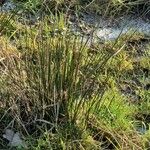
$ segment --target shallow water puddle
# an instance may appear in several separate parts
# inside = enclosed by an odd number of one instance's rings
[[[130,32],[130,31],[142,33],[147,36],[150,36],[150,20],[145,21],[141,18],[136,18],[132,16],[125,16],[115,19],[117,20],[111,21],[113,20],[108,18],[104,18],[101,16],[83,15],[83,21],[84,21],[86,25],[86,23],[96,26],[97,28],[95,32],[96,36],[101,39],[106,40],[113,40],[117,39],[120,35]]]
[[[131,31],[138,32],[142,33],[148,36],[150,36],[150,20],[148,20],[146,21],[139,17],[140,18],[137,18],[133,16],[128,16],[118,17],[117,19],[105,18],[104,17],[92,14],[82,14],[82,18],[85,23],[86,24],[90,24],[93,26],[97,26],[97,28],[95,32],[96,37],[103,40],[113,40],[117,39],[120,35],[127,33]],[[0,9],[1,12],[8,12],[12,10],[16,7],[14,3],[10,0],[7,0]]]
[[[117,28],[112,27],[99,29],[96,31],[96,35],[100,38],[107,40],[111,40],[116,39],[121,35],[127,33],[131,31],[135,32],[139,32],[144,34],[148,36],[150,35],[150,23],[142,22],[141,20],[141,23],[139,22],[140,20],[137,21],[137,25],[136,22],[136,20],[132,21],[134,22],[128,22],[129,24],[123,26],[123,25]]]

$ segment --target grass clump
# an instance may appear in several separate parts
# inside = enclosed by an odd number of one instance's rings
[[[19,30],[14,33],[14,42],[18,45],[12,46],[7,44],[3,46],[4,50],[2,50],[1,60],[3,68],[1,74],[6,78],[2,78],[2,84],[6,85],[2,95],[2,103],[7,103],[7,105],[3,108],[11,110],[7,112],[14,120],[16,129],[20,129],[22,128],[27,135],[35,133],[36,136],[40,132],[37,126],[45,126],[42,128],[47,128],[47,123],[53,135],[54,134],[58,133],[59,128],[63,128],[59,131],[63,133],[63,129],[68,129],[66,132],[72,132],[69,138],[67,133],[65,139],[71,138],[75,131],[72,128],[76,123],[80,115],[82,119],[78,123],[85,122],[89,115],[90,109],[95,102],[95,98],[88,98],[92,95],[97,93],[97,99],[104,89],[98,90],[100,88],[94,79],[96,76],[95,71],[101,70],[101,65],[106,61],[102,59],[100,54],[96,58],[102,62],[95,62],[96,68],[91,68],[88,72],[89,66],[94,60],[94,56],[88,57],[88,50],[82,38],[78,37],[67,31],[60,32],[62,22],[58,22],[54,24],[47,26],[47,20],[42,20],[36,30],[33,28],[21,28],[21,35]],[[93,85],[96,85],[96,91],[93,90]],[[81,116],[81,112],[87,116],[85,117]],[[6,100],[5,94],[9,95]],[[77,141],[82,137],[79,138],[77,133]],[[16,57],[12,56],[16,53]],[[63,143],[63,139],[61,139],[61,143]],[[24,34],[24,40],[22,38]],[[79,132],[78,128],[77,132]]]
[[[136,74],[137,68],[136,63],[133,59],[137,54],[136,45],[131,37],[126,35],[117,39],[117,41],[100,44],[88,45],[90,39],[84,37],[76,34],[72,31],[64,14],[60,13],[50,13],[50,15],[41,15],[39,20],[34,24],[29,24],[22,17],[21,22],[16,16],[10,21],[2,25],[3,32],[1,32],[0,43],[0,121],[2,122],[1,133],[7,128],[11,128],[25,135],[28,149],[85,149],[90,150],[95,149],[143,149],[147,147],[146,142],[149,138],[149,134],[143,135],[137,131],[135,126],[140,122],[150,123],[137,117],[139,113],[143,115],[148,114],[149,106],[149,91],[142,86],[137,84],[137,79],[134,83],[132,77]],[[4,149],[9,147],[4,141],[2,134],[0,134],[1,147]],[[143,100],[133,104],[131,101],[132,96],[138,96]],[[139,68],[147,68],[148,64],[142,59],[139,63]],[[137,43],[141,38],[134,37]],[[142,82],[141,76],[137,78]],[[6,24],[7,28],[3,28]]]

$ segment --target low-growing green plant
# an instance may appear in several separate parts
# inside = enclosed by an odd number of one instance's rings
[[[97,116],[103,120],[104,118],[104,122],[106,123],[106,125],[116,128],[120,128],[131,129],[132,125],[132,116],[134,113],[136,109],[135,110],[134,106],[127,105],[125,98],[116,88],[117,87],[110,87],[112,88],[107,90],[109,91],[105,92],[105,93],[102,100],[102,104],[99,107],[98,112],[96,112]],[[95,110],[94,111],[95,113]]]

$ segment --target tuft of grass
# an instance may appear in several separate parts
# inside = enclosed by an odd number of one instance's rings
[[[3,133],[5,128],[12,128],[20,132],[25,135],[28,147],[32,149],[111,149],[144,149],[149,136],[148,131],[146,135],[142,136],[138,133],[136,128],[142,121],[146,124],[150,124],[144,120],[149,114],[149,91],[146,89],[143,90],[141,75],[138,76],[137,68],[145,68],[149,67],[148,60],[144,58],[137,63],[141,65],[137,66],[133,59],[138,53],[137,48],[142,36],[125,35],[119,38],[114,42],[103,43],[103,45],[97,44],[88,46],[89,38],[85,40],[85,36],[77,35],[71,31],[68,22],[63,13],[49,13],[50,15],[43,14],[37,22],[32,24],[25,20],[15,17],[10,19],[6,24],[2,24],[2,29],[6,32],[1,32],[0,43],[0,122],[2,122],[1,133]],[[137,103],[133,104],[130,96],[142,98]],[[1,137],[0,147],[5,148],[8,146]],[[121,88],[125,85],[128,88],[123,91]],[[60,1],[56,3],[62,5],[65,1]],[[133,78],[136,74],[138,78],[135,82]],[[29,8],[35,13],[35,8]],[[145,82],[145,75],[143,75],[143,82]],[[34,0],[29,2],[33,4]],[[142,83],[138,84],[137,80]]]
[[[76,120],[78,114],[81,107],[84,107],[88,94],[93,94],[96,92],[98,95],[98,90],[93,91],[93,84],[96,84],[94,78],[98,75],[94,72],[101,70],[101,66],[107,62],[103,59],[101,55],[97,55],[96,57],[88,56],[88,50],[82,38],[76,36],[71,33],[62,30],[63,26],[63,20],[61,20],[61,16],[55,16],[60,22],[49,24],[50,18],[41,22],[36,30],[29,28],[22,30],[22,34],[17,35],[17,39],[15,36],[17,32],[13,35],[16,42],[20,47],[18,59],[19,60],[12,58],[10,65],[10,68],[7,67],[10,88],[10,92],[13,96],[9,99],[15,99],[15,97],[19,97],[13,102],[16,106],[15,114],[20,116],[23,120],[22,113],[26,110],[28,115],[34,116],[36,114],[40,114],[39,119],[48,118],[54,123],[60,122],[70,118],[72,121]],[[89,65],[93,62],[95,62],[95,68],[89,68]],[[26,108],[20,111],[20,106]],[[8,50],[6,47],[6,54]],[[11,86],[14,85],[12,90]],[[9,63],[11,61],[8,59]],[[101,93],[99,91],[99,96]],[[98,84],[97,87],[99,89]],[[18,94],[18,90],[20,91]],[[10,106],[12,105],[10,102]]]

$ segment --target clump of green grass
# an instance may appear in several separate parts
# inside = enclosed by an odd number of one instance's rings
[[[85,38],[75,34],[70,30],[66,19],[62,13],[46,16],[41,16],[42,20],[32,25],[27,25],[26,21],[19,23],[15,19],[15,26],[19,27],[18,29],[14,28],[9,34],[2,33],[0,40],[0,63],[1,67],[0,74],[0,89],[1,99],[0,118],[3,123],[2,131],[8,125],[20,131],[28,137],[28,146],[34,149],[101,149],[105,148],[122,149],[143,149],[142,137],[135,131],[134,124],[136,114],[141,111],[150,109],[146,103],[142,102],[141,108],[131,104],[126,96],[119,90],[119,85],[124,78],[126,80],[131,79],[132,74],[135,70],[130,50],[127,44],[132,36],[126,37],[123,41],[121,36],[116,42],[106,43],[103,48],[99,45],[93,48],[88,46],[88,38],[85,42]],[[148,94],[144,93],[139,95],[145,99]],[[135,51],[133,49],[133,56]],[[2,146],[5,147],[4,143]]]
[[[74,111],[72,106],[78,108],[83,105],[84,101],[83,102],[85,93],[88,93],[89,89],[83,89],[86,88],[85,84],[90,85],[88,79],[95,76],[94,73],[95,71],[93,67],[90,73],[88,70],[86,74],[82,75],[82,68],[88,69],[90,62],[95,60],[93,58],[87,57],[87,49],[81,38],[73,36],[69,33],[59,31],[61,27],[61,23],[56,25],[51,25],[58,29],[56,30],[48,27],[46,23],[41,22],[40,26],[39,26],[37,32],[33,29],[27,29],[27,33],[21,33],[26,35],[27,39],[23,40],[19,40],[23,36],[18,37],[17,43],[21,45],[25,45],[27,47],[21,47],[19,52],[20,58],[17,60],[12,60],[12,64],[14,65],[13,69],[9,69],[7,68],[10,74],[10,79],[13,83],[18,82],[18,84],[14,87],[22,89],[22,88],[26,89],[28,94],[24,94],[21,96],[29,96],[31,90],[36,98],[30,103],[35,102],[34,106],[37,105],[37,109],[44,111],[43,109],[47,109],[46,106],[51,106],[55,108],[65,105],[61,108],[68,109],[70,105],[70,111]],[[99,69],[101,64],[97,62],[97,70]],[[11,89],[13,94],[17,93]],[[65,114],[69,110],[64,110]],[[26,99],[32,100],[32,98],[28,98]],[[100,59],[101,61],[100,56],[96,56]],[[78,98],[77,102],[75,99]],[[24,82],[22,82],[23,80],[24,77]],[[15,77],[18,76],[18,78]]]
[[[11,37],[14,37],[15,46],[13,46],[7,42],[7,37],[1,39],[2,49],[0,54],[1,60],[1,64],[3,68],[1,74],[5,77],[0,79],[5,86],[5,88],[2,94],[2,103],[7,103],[6,109],[11,110],[7,113],[14,119],[15,124],[15,128],[22,128],[26,134],[37,132],[33,129],[30,130],[31,126],[37,127],[44,124],[45,128],[53,129],[52,133],[57,131],[60,127],[63,137],[66,133],[63,133],[64,128],[68,129],[67,133],[72,132],[69,137],[66,134],[65,140],[71,139],[69,148],[73,144],[72,137],[75,131],[71,128],[79,122],[82,128],[84,127],[90,112],[91,107],[95,104],[96,101],[101,99],[100,95],[103,94],[103,87],[99,86],[99,82],[93,79],[97,77],[97,73],[101,70],[106,61],[103,57],[111,57],[106,55],[88,56],[88,49],[83,39],[71,33],[68,29],[64,29],[64,25],[65,23],[61,15],[54,17],[59,19],[54,21],[54,24],[49,21],[54,18],[46,18],[40,22],[36,30],[32,27],[22,26],[21,31],[17,29]],[[90,67],[91,62],[95,62],[95,68]],[[96,93],[96,98],[90,97]],[[82,137],[76,137],[78,141]],[[76,147],[79,144],[75,142]],[[6,98],[5,93],[9,96]],[[82,120],[78,120],[80,116]],[[68,146],[66,142],[64,146]],[[80,132],[78,128],[77,133]],[[59,140],[62,144],[64,142]],[[36,129],[39,133],[38,129]]]

